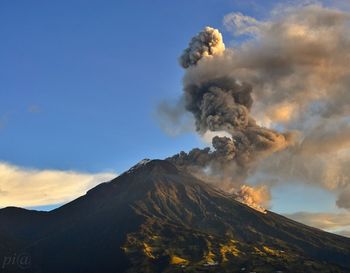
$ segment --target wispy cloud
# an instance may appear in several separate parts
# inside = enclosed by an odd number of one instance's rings
[[[13,206],[28,207],[50,205],[67,202],[72,200],[86,193],[86,191],[100,183],[113,179],[117,174],[112,172],[90,173],[85,173],[73,171],[49,170],[28,169],[2,162],[0,165],[0,207]]]
[[[346,212],[342,213],[325,213],[298,212],[291,214],[285,214],[285,216],[299,222],[331,232],[339,234],[345,236],[350,237],[350,213]]]

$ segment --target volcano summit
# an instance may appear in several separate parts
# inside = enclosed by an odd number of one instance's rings
[[[167,161],[161,160],[144,160],[112,181],[101,184],[87,192],[87,194],[59,208],[49,212],[32,211],[11,207],[0,210],[0,235],[1,241],[0,256],[9,257],[22,252],[31,257],[30,268],[19,269],[17,264],[7,264],[3,267],[4,272],[82,272],[86,273],[103,272],[245,272],[345,272],[350,270],[350,239],[329,233],[301,224],[269,211],[261,213],[237,201],[231,196],[216,189]]]

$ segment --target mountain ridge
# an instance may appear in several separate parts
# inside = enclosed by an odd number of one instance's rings
[[[49,212],[36,212],[13,208],[0,209],[0,241],[3,237],[5,247],[0,248],[0,254],[4,257],[24,250],[31,255],[32,263],[26,272],[117,272],[170,272],[237,272],[242,268],[258,272],[342,272],[350,269],[350,239],[309,227],[269,211],[265,215],[237,201],[232,197],[179,169],[170,162],[162,160],[150,160],[138,164],[109,182],[103,183],[90,190],[84,195],[61,207]],[[6,272],[18,272],[16,267],[8,267]]]

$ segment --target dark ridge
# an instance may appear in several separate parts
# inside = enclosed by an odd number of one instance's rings
[[[49,273],[98,273],[144,273],[209,272],[222,273],[241,272],[241,268],[246,268],[245,272],[259,272],[266,273],[281,271],[285,273],[306,272],[350,272],[350,239],[306,226],[271,212],[264,214],[242,204],[200,180],[177,168],[171,162],[160,160],[144,160],[110,182],[103,183],[92,189],[85,195],[61,207],[49,212],[40,212],[11,207],[0,210],[0,257],[11,257],[16,253],[28,253],[32,261],[31,266],[22,271],[16,266],[6,268],[6,272]]]
[[[37,214],[45,214],[48,212],[44,211],[31,210],[27,209],[18,207],[14,207],[10,206],[11,207],[7,207],[0,209],[0,214],[6,216],[16,215],[16,216],[20,215]]]
[[[162,173],[174,174],[178,173],[178,169],[175,166],[175,165],[170,162],[165,160],[155,159],[151,160],[147,159],[144,159],[135,165],[126,172],[127,173],[132,173],[136,171],[147,171],[151,172],[152,171],[156,171]]]
[[[178,169],[176,168],[174,164],[173,164],[168,161],[156,159],[154,160],[152,160],[146,164],[145,165],[144,167],[150,169],[148,170],[155,171],[164,172],[168,174],[176,174],[178,173]]]

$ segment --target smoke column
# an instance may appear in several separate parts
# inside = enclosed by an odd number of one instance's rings
[[[232,75],[219,76],[207,74],[202,79],[196,72],[197,64],[203,60],[209,60],[205,65],[210,65],[210,60],[221,56],[226,52],[221,33],[216,29],[206,27],[192,39],[180,58],[180,64],[191,73],[186,73],[184,84],[184,94],[185,108],[194,115],[197,132],[202,135],[208,132],[224,132],[229,136],[215,136],[212,140],[213,152],[209,149],[195,149],[188,153],[181,153],[169,159],[178,165],[194,169],[198,172],[203,168],[210,168],[211,174],[220,174],[224,170],[231,172],[230,176],[242,180],[251,166],[259,159],[287,147],[292,139],[290,133],[280,133],[274,130],[259,126],[249,112],[253,103],[252,94],[252,86],[248,83],[237,81]],[[238,193],[251,193],[252,191],[242,191]],[[242,200],[253,200],[250,198],[242,198]]]
[[[336,204],[340,207],[350,209],[350,170],[348,166],[350,162],[350,49],[350,13],[313,4],[290,7],[281,6],[273,12],[269,20],[263,21],[238,13],[230,13],[224,17],[224,26],[235,36],[245,35],[244,42],[234,47],[225,47],[222,36],[218,30],[208,26],[192,38],[180,58],[180,64],[185,70],[183,85],[182,105],[185,110],[192,114],[197,132],[205,138],[211,136],[212,148],[194,149],[188,153],[182,152],[168,159],[182,168],[215,183],[220,183],[220,187],[240,194],[252,192],[243,186],[252,182],[265,185],[267,190],[277,184],[290,183],[302,183],[318,186],[338,195]],[[241,200],[259,200],[255,197]],[[259,193],[259,185],[254,190]]]

